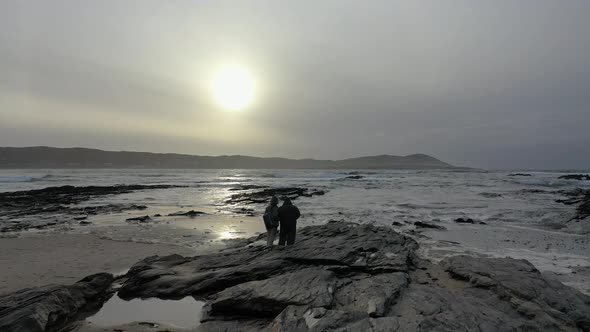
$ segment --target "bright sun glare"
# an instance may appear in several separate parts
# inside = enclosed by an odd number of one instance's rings
[[[212,86],[212,90],[215,101],[222,108],[233,111],[239,111],[245,109],[253,102],[255,95],[255,90],[256,86],[254,78],[249,71],[242,67],[234,65],[224,67],[214,75]]]

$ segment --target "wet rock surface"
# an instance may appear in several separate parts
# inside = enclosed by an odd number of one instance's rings
[[[285,188],[268,188],[261,190],[235,194],[232,195],[223,203],[228,204],[255,204],[268,203],[273,195],[279,197],[289,197],[292,201],[300,197],[308,197],[324,195],[326,191],[305,188],[291,187]],[[248,190],[246,188],[250,189],[251,187],[243,186],[241,187],[232,188],[235,190]]]
[[[306,267],[326,267],[335,271],[407,271],[413,254],[418,245],[415,241],[390,229],[371,226],[359,226],[350,223],[335,222],[320,226],[309,226],[299,230],[296,246],[282,247],[245,246],[243,241],[236,242],[227,250],[214,254],[192,257],[184,257],[175,255],[163,257],[149,257],[133,266],[128,273],[119,294],[122,298],[148,297],[177,298],[189,295],[206,296],[245,282],[266,279],[286,273],[299,271]],[[256,241],[258,237],[250,240]]]
[[[486,198],[494,198],[503,197],[503,195],[498,193],[483,192],[478,194],[479,195]]]
[[[560,199],[556,200],[556,202],[568,205],[578,205],[575,214],[571,220],[578,221],[585,219],[590,216],[590,190],[578,189],[568,191],[561,191],[559,193],[569,198],[564,199]]]
[[[258,185],[251,185],[249,184],[243,185],[243,184],[229,189],[229,191],[235,191],[248,190],[261,189],[265,189],[269,188],[268,186]]]
[[[355,180],[362,179],[365,177],[361,175],[349,175],[351,176],[346,176],[345,179],[350,179]]]
[[[510,331],[519,330],[542,331],[590,331],[590,297],[553,280],[548,280],[527,261],[504,258],[477,258],[466,256],[455,256],[434,264],[419,259],[415,253],[419,246],[415,241],[388,228],[340,222],[332,222],[324,225],[306,227],[299,230],[296,244],[289,247],[267,247],[252,245],[258,238],[236,242],[228,249],[217,253],[193,257],[172,256],[147,258],[133,266],[123,280],[119,295],[124,298],[179,298],[190,295],[205,299],[207,304],[200,329],[204,331],[415,331]]]
[[[79,187],[71,186],[51,187],[35,190],[0,193],[0,232],[18,231],[33,228],[43,228],[66,222],[84,215],[92,215],[121,212],[131,210],[143,210],[148,208],[144,205],[130,204],[112,204],[82,207],[72,206],[100,196],[124,194],[136,191],[174,188],[182,186],[166,185],[116,185],[114,186],[95,186]]]
[[[444,226],[438,225],[431,223],[424,222],[418,221],[419,222],[414,222],[414,224],[416,227],[417,228],[427,228],[441,230],[446,230],[446,228]]]
[[[566,174],[568,175],[563,175],[558,177],[558,179],[577,180],[582,180],[589,181],[590,179],[590,174]]]
[[[522,325],[512,325],[513,328],[533,327],[537,326],[542,329],[567,329],[568,325],[586,331],[590,330],[590,298],[571,288],[566,286],[555,280],[545,279],[537,269],[528,261],[507,258],[503,259],[482,259],[466,256],[457,256],[446,259],[442,263],[453,278],[468,281],[471,286],[471,291],[476,294],[485,289],[484,294],[490,292],[497,296],[494,300],[499,302],[498,309],[507,302],[516,313],[535,321]]]
[[[254,216],[256,215],[256,211],[254,209],[250,208],[245,208],[241,207],[243,208],[232,209],[231,212],[238,214],[249,216]]]
[[[131,222],[148,222],[152,220],[152,218],[148,215],[143,216],[137,217],[127,218],[126,221]]]
[[[475,221],[473,219],[469,218],[458,218],[454,220],[457,224],[458,223],[475,224]]]
[[[177,212],[168,214],[168,216],[184,216],[192,218],[196,217],[200,215],[204,215],[206,213],[199,211],[192,210],[188,211],[185,211],[187,212],[181,211]]]
[[[67,286],[53,285],[25,289],[9,294],[0,295],[0,331],[11,332],[36,332],[57,331],[76,320],[81,319],[97,310],[111,295],[110,288],[113,281],[113,275],[106,273],[100,273],[87,277],[72,285]]]
[[[456,222],[454,223],[465,224],[477,224],[486,225],[486,223],[484,222],[475,220],[471,218],[458,218],[454,220]]]
[[[518,194],[547,194],[552,193],[552,191],[540,189],[532,188],[528,188],[526,189],[522,189],[517,191]]]

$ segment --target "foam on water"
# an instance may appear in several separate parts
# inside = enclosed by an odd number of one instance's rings
[[[590,186],[590,181],[557,180],[562,173],[534,172],[531,177],[508,177],[508,172],[487,172],[415,171],[409,170],[353,171],[364,178],[356,180],[344,178],[352,171],[342,170],[79,170],[17,171],[0,171],[0,191],[36,189],[50,186],[69,185],[159,184],[163,183],[185,185],[189,187],[170,190],[141,191],[122,195],[99,197],[86,204],[134,203],[147,205],[151,207],[170,206],[218,209],[230,213],[234,208],[246,207],[261,211],[264,206],[223,206],[223,201],[236,192],[228,191],[234,186],[246,183],[276,187],[287,186],[299,186],[328,190],[328,195],[309,198],[302,197],[296,201],[303,213],[302,225],[322,223],[332,219],[339,219],[386,224],[406,218],[426,220],[436,218],[444,222],[465,216],[488,222],[508,222],[537,223],[560,218],[566,220],[573,208],[554,202],[560,196],[552,191]],[[543,190],[544,192],[531,193],[522,190]]]
[[[49,180],[52,176],[48,174],[49,175],[9,175],[5,174],[7,175],[0,175],[0,184],[9,183],[16,183],[41,181],[45,180]]]

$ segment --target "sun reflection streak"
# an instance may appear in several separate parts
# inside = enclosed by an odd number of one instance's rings
[[[240,236],[241,235],[234,231],[221,231],[219,234],[219,239],[221,240],[234,239],[240,237]]]

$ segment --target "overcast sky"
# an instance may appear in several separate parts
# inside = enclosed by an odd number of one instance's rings
[[[338,159],[365,155],[426,153],[453,164],[489,168],[590,168],[590,0],[402,1],[218,1],[55,1],[4,0],[0,2],[0,146],[81,146],[105,149],[187,153],[205,155],[236,154],[304,158]],[[238,63],[248,69],[257,81],[256,99],[250,107],[240,112],[228,112],[213,102],[209,86],[215,71],[226,63]]]

